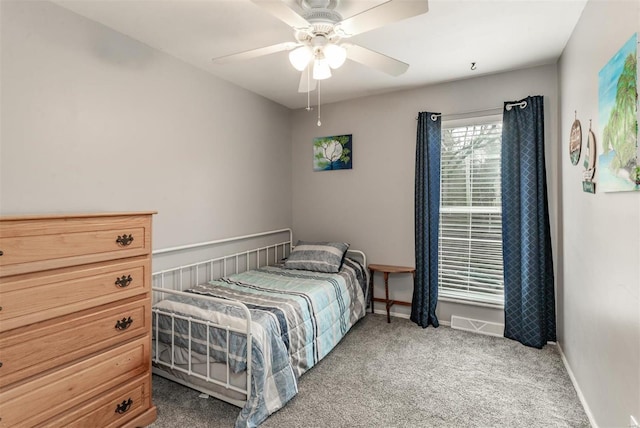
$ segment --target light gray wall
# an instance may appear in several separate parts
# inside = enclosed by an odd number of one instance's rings
[[[568,153],[568,139],[575,112],[582,125],[584,151],[590,119],[599,144],[602,129],[598,121],[598,72],[630,37],[640,29],[640,1],[596,1],[590,0],[559,62],[560,102],[560,133],[561,231],[559,238],[561,251],[558,293],[558,339],[595,423],[602,427],[628,427],[630,414],[640,419],[640,192],[584,194],[581,186],[583,166],[572,166]]]
[[[581,169],[570,165],[566,145],[574,110],[578,111],[586,130],[589,118],[597,118],[597,71],[637,28],[640,17],[636,0],[599,2],[590,0],[557,69],[552,65],[322,106],[322,127],[316,127],[315,112],[290,111],[95,23],[49,3],[0,1],[1,21],[0,214],[88,211],[155,210],[154,248],[163,247],[294,225],[297,239],[343,239],[368,253],[370,262],[413,265],[413,188],[416,118],[417,111],[463,112],[500,106],[502,102],[538,94],[545,95],[547,162],[554,256],[558,281],[558,337],[593,417],[600,426],[626,426],[629,413],[640,417],[640,199],[636,193],[587,195],[581,191]],[[312,172],[312,137],[345,133],[354,134],[354,169],[349,171]],[[500,322],[502,311],[454,304],[440,304],[439,317],[446,322],[452,313]],[[410,278],[393,279],[393,297],[411,300]],[[558,112],[558,74],[562,98]],[[379,277],[376,294],[382,293]]]
[[[316,112],[295,111],[292,118],[293,162],[293,212],[295,239],[347,240],[355,248],[364,249],[371,263],[414,265],[414,191],[416,116],[421,111],[456,113],[499,107],[506,101],[521,99],[529,95],[543,95],[545,99],[546,147],[553,243],[556,248],[557,224],[556,202],[557,196],[557,69],[554,64],[524,70],[487,76],[322,106],[322,127],[316,127]],[[312,141],[314,137],[353,133],[353,170],[312,172]],[[449,321],[451,314],[502,322],[503,311],[441,302],[437,311],[441,320]],[[392,298],[411,301],[412,285],[410,276],[392,277]],[[376,296],[383,296],[382,279],[376,278]],[[407,314],[409,309],[398,307],[395,312]]]
[[[96,23],[48,2],[22,1],[1,1],[1,79],[0,214],[13,214],[64,212],[158,210],[154,220],[154,249],[291,226],[291,146],[289,110]]]

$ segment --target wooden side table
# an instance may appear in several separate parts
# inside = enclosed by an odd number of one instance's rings
[[[389,293],[388,284],[389,274],[394,273],[412,273],[414,281],[415,279],[415,268],[411,267],[389,265],[373,264],[369,264],[368,268],[370,272],[370,294],[372,299],[371,308],[372,314],[374,311],[374,302],[384,302],[386,307],[387,317],[387,322],[390,323],[390,308],[395,304],[405,306],[411,306],[411,302],[392,300],[389,299]],[[385,298],[375,298],[373,294],[374,274],[376,272],[382,272],[384,277],[385,287]]]

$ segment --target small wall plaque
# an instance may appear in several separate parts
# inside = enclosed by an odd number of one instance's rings
[[[593,180],[595,173],[596,144],[596,139],[594,134],[590,127],[589,131],[585,156],[584,163],[585,170],[583,174],[584,181],[583,182],[583,191],[586,192],[595,194],[595,184]]]
[[[581,125],[580,121],[576,118],[573,123],[570,131],[569,148],[570,160],[573,165],[577,165],[580,157],[582,144],[582,134]]]

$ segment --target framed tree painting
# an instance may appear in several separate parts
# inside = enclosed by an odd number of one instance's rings
[[[343,169],[352,169],[352,160],[353,156],[352,141],[352,134],[344,135],[324,137],[315,138],[313,145],[313,155],[314,153],[313,165],[314,171],[338,170]]]
[[[600,71],[598,77],[599,102],[598,111],[601,134],[599,148],[598,185],[601,192],[631,191],[640,189],[636,182],[640,173],[638,159],[638,124],[637,83],[638,79],[637,64],[637,54],[638,38],[636,33],[620,48]]]

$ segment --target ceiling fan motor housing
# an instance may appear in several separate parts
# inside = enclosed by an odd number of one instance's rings
[[[305,29],[298,29],[296,32],[296,39],[301,43],[309,44],[313,47],[319,47],[323,46],[328,42],[337,43],[340,38],[336,31],[336,25],[340,23],[343,19],[340,13],[333,9],[338,5],[338,0],[301,0],[300,2],[303,12],[301,16],[312,25]]]
[[[301,5],[303,12],[301,16],[314,26],[314,31],[319,31],[327,33],[326,29],[315,28],[317,26],[326,26],[331,31],[335,25],[342,21],[342,17],[340,13],[335,10],[335,8],[338,4],[338,0],[301,0]]]
[[[312,10],[305,10],[304,14],[302,15],[306,20],[312,24],[317,24],[315,23],[334,25],[342,21],[342,17],[339,12],[329,9],[314,9]]]
[[[334,9],[337,7],[339,0],[299,0],[300,5],[304,9]]]

